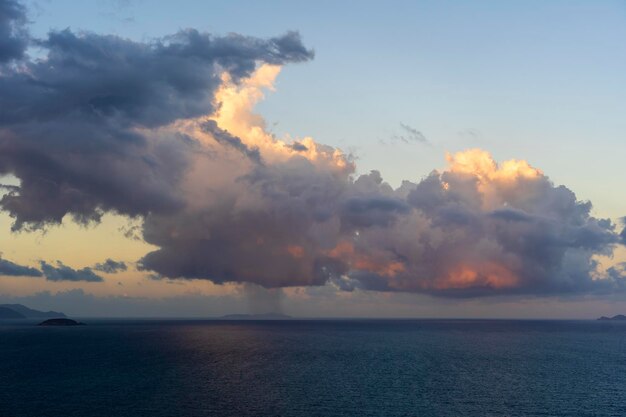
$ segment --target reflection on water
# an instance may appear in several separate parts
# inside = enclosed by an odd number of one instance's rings
[[[88,321],[88,326],[72,328],[41,328],[30,325],[0,324],[0,416],[302,416],[499,415],[522,416],[535,415],[626,415],[626,323],[531,321],[395,321],[391,320],[337,321],[239,322],[199,321]]]

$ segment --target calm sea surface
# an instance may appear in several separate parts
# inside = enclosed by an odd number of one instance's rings
[[[209,321],[127,321],[86,320],[87,327],[48,328],[0,321],[0,416],[107,416],[550,416],[626,416],[626,323],[569,321],[380,320],[248,322]]]

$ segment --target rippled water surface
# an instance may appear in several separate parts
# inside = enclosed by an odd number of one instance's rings
[[[559,321],[384,320],[248,322],[208,321],[119,321],[87,320],[87,327],[46,328],[0,321],[0,416],[352,416],[626,416],[626,323]]]

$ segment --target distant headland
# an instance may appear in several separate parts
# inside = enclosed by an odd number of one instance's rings
[[[46,312],[32,309],[20,304],[0,304],[0,319],[35,319],[58,318],[66,318],[65,314],[61,312],[50,311]]]
[[[25,318],[25,316],[11,309],[4,307],[0,306],[0,319],[21,319]]]
[[[626,315],[619,314],[612,317],[609,317],[603,316],[597,319],[597,320],[604,321],[626,321]]]

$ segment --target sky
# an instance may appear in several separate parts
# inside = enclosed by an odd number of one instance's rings
[[[302,317],[476,317],[589,318],[626,312],[624,201],[626,108],[626,4],[618,1],[497,2],[481,1],[359,2],[267,2],[27,1],[0,1],[0,109],[0,172],[5,193],[0,203],[0,300],[85,316],[151,316],[204,317],[230,313],[279,311]]]

